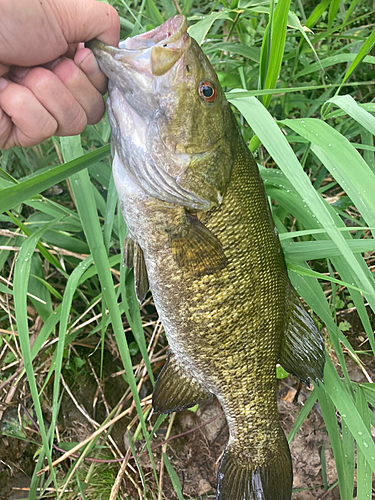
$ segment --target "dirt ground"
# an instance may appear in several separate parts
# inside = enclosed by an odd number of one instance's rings
[[[228,438],[228,428],[217,400],[210,403],[200,405],[195,413],[188,410],[176,413],[166,449],[166,454],[178,475],[185,499],[215,499],[217,469]],[[76,371],[62,369],[64,391],[59,416],[58,429],[60,442],[80,442],[96,430],[90,423],[92,419],[103,423],[109,409],[115,408],[128,387],[121,375],[123,367],[113,340],[112,346],[107,343],[104,358],[103,382],[99,392],[98,379],[94,371],[99,373],[100,351],[87,347],[77,347],[76,355],[88,361]],[[0,500],[26,499],[32,473],[37,457],[35,453],[40,445],[40,436],[30,419],[36,419],[32,409],[32,403],[28,390],[27,384],[24,380],[17,388],[11,404],[5,405],[0,402],[0,413],[4,414],[0,422]],[[293,500],[340,500],[335,465],[329,440],[318,402],[316,403],[290,445],[294,469]],[[290,376],[279,382],[278,397],[278,408],[281,425],[286,435],[290,432],[302,407],[312,390],[304,386],[300,387],[297,378]],[[85,492],[87,500],[107,500],[121,465],[118,461],[114,464],[98,465],[97,477],[103,477],[103,466],[111,472],[105,480],[107,491],[99,496],[93,484],[91,492]],[[110,433],[118,450],[117,456],[123,456],[129,446],[125,436],[131,417],[124,418],[114,425]],[[150,461],[147,454],[141,454],[142,442],[136,440],[135,449],[152,498],[158,499]],[[165,419],[151,442],[157,471],[160,476],[161,446],[167,436],[169,419]],[[117,500],[136,500],[140,498],[131,480],[125,477],[122,481]],[[172,500],[176,497],[168,475],[164,470],[163,483],[163,499]],[[351,380],[358,382],[366,381],[355,363],[347,358],[347,365]],[[140,396],[149,405],[152,384],[145,382],[141,389]],[[134,461],[130,460],[127,471],[136,483],[141,484]],[[50,407],[47,388],[47,399],[42,407],[47,425],[50,419]],[[67,473],[71,464],[66,461],[60,467],[58,474],[62,477]],[[375,378],[375,361],[365,365],[371,376]],[[67,500],[81,500],[80,494],[63,496]],[[158,371],[163,364],[163,356],[159,356],[155,365]],[[154,415],[148,422],[150,431],[158,417]],[[61,456],[61,452],[56,450],[54,458]],[[83,466],[87,472],[91,462]],[[158,351],[165,355],[165,347]],[[26,425],[21,426],[22,420],[27,420]]]
[[[217,419],[189,434],[170,442],[167,453],[172,463],[178,472],[183,488],[184,498],[215,498],[216,478],[217,469],[228,438],[228,432],[224,415],[221,414]],[[322,449],[324,454],[328,485],[332,486],[337,479],[333,456],[323,420],[320,414],[319,404],[316,404],[303,424],[290,446],[293,459],[294,477],[292,500],[340,500],[338,487],[334,487],[331,491],[326,491],[323,486],[321,460]],[[278,395],[278,408],[281,425],[286,435],[290,432],[301,408],[301,403],[307,398],[309,391],[304,388],[298,399],[298,403],[292,403],[297,390],[290,384],[299,385],[293,377],[290,377],[281,383]],[[199,407],[196,414],[188,411],[181,412],[175,422],[174,428],[176,433],[183,433],[208,421],[220,413],[220,408],[217,402]],[[174,498],[172,491],[165,498]]]
[[[184,498],[215,499],[215,493],[217,468],[228,437],[227,425],[218,403],[215,401],[209,404],[201,405],[196,412],[184,411],[176,414],[171,436],[184,435],[170,441],[167,448],[167,454],[179,477],[182,485]],[[294,469],[294,492],[291,500],[340,500],[338,486],[328,491],[324,489],[323,484],[321,459],[324,454],[328,486],[331,487],[336,481],[336,471],[328,437],[318,404],[316,404],[303,424],[290,446]],[[29,485],[34,463],[35,446],[24,441],[0,435],[0,500],[14,500],[27,497],[25,488]],[[280,382],[278,394],[278,408],[281,424],[286,434],[291,430],[301,407],[309,394],[309,388],[303,387],[298,397],[298,402],[293,401],[299,383],[293,376]],[[90,432],[81,414],[67,397],[64,406],[63,414],[66,420],[75,423],[65,429],[65,439],[80,441]],[[123,435],[126,426],[125,422],[115,428],[113,434],[119,445],[120,449],[125,450]],[[164,498],[171,499],[176,498],[168,476],[164,474]],[[93,396],[86,384],[85,389],[75,390],[75,398],[80,399],[85,398],[87,404]],[[123,494],[128,494],[131,500],[138,498],[131,485],[123,484]],[[140,460],[144,473],[152,470],[147,456],[142,456]],[[6,422],[18,417],[15,405],[6,412]],[[156,444],[165,438],[166,426],[159,429]],[[155,452],[156,464],[160,467],[160,452]],[[108,387],[108,391],[113,392],[113,388]]]

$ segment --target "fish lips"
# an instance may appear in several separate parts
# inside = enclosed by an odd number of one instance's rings
[[[150,31],[125,40],[119,43],[119,48],[110,46],[96,39],[87,42],[86,46],[94,52],[101,69],[112,82],[121,90],[125,87],[130,85],[134,79],[140,87],[139,91],[152,92],[156,89],[150,84],[155,83],[155,77],[160,77],[172,69],[176,63],[190,47],[191,40],[187,32],[187,19],[181,15],[177,15],[168,20],[160,26]]]
[[[183,55],[190,48],[191,40],[187,32],[187,22],[184,16],[179,15],[171,18],[160,26],[150,31],[125,40],[119,44],[119,48],[110,46],[98,40],[92,40],[85,45],[93,51],[101,69],[109,79],[109,89],[114,88],[119,89],[123,96],[132,108],[145,120],[149,121],[159,105],[159,95],[169,89],[171,85],[183,77]]]

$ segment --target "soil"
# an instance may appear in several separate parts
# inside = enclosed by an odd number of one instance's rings
[[[190,411],[181,412],[175,421],[174,427],[175,433],[183,433],[195,428],[219,415],[215,420],[191,433],[170,442],[167,453],[180,478],[185,498],[215,499],[216,477],[219,462],[228,438],[228,431],[225,419],[217,402],[206,405],[201,405],[195,414]],[[292,500],[340,500],[338,486],[333,487],[330,491],[324,490],[322,475],[321,459],[322,449],[324,454],[328,486],[334,485],[337,479],[334,460],[324,423],[319,410],[320,405],[316,404],[303,424],[289,447],[293,458],[294,478]],[[278,394],[278,408],[281,425],[286,435],[290,432],[301,408],[301,404],[307,399],[309,391],[304,389],[299,395],[297,404],[293,402],[297,390],[290,384],[299,385],[293,377],[288,377],[280,386]],[[171,487],[165,498],[176,498],[173,494],[173,488]]]
[[[115,408],[128,388],[121,374],[122,364],[113,340],[106,340],[103,380],[99,388],[97,375],[100,370],[100,349],[77,346],[75,356],[85,361],[82,367],[63,367],[64,390],[58,422],[59,442],[80,442],[95,431],[95,421],[103,422],[108,410]],[[168,443],[166,447],[166,453],[179,478],[185,499],[215,499],[217,469],[228,438],[228,431],[225,419],[217,401],[199,406],[196,412],[187,410],[176,414]],[[26,499],[40,443],[40,436],[31,420],[36,420],[32,410],[32,402],[28,393],[27,384],[23,383],[17,390],[11,403],[0,407],[4,414],[0,424],[0,500]],[[334,459],[319,405],[316,403],[297,433],[290,446],[294,470],[294,479],[292,500],[340,500]],[[279,382],[278,399],[278,408],[281,425],[286,435],[290,432],[302,407],[312,390],[299,384],[296,378],[290,376]],[[86,500],[107,500],[121,465],[119,462],[112,464],[98,464],[97,477],[103,478],[105,473],[107,490],[100,496],[94,484],[90,484],[92,494],[85,490]],[[115,424],[111,431],[114,448],[123,456],[129,446],[126,436],[127,428],[135,413]],[[143,442],[135,441],[135,447],[151,498],[158,498],[148,455],[141,453]],[[161,464],[161,449],[167,433],[169,419],[165,419],[150,445],[154,448],[154,459],[159,477]],[[125,500],[137,500],[139,496],[131,480],[125,476],[121,482],[118,499]],[[172,500],[176,497],[168,475],[164,470],[163,481],[163,499]],[[358,382],[367,381],[355,363],[346,359],[350,378]],[[47,395],[53,390],[47,387],[43,410],[47,427],[50,420],[50,402]],[[140,480],[134,460],[130,459],[127,471],[134,481],[140,485]],[[140,395],[147,405],[147,398],[151,392],[151,384],[146,381],[141,388]],[[57,471],[62,478],[67,472],[71,464],[67,459]],[[68,494],[63,500],[81,500],[80,494]],[[369,362],[366,367],[374,379],[375,367]],[[148,421],[149,429],[154,425],[157,416],[153,415]],[[154,367],[161,367],[163,363],[160,356]],[[355,336],[349,331],[351,343],[356,344]],[[91,463],[84,464],[83,478]],[[61,452],[56,449],[54,458],[61,456]],[[166,353],[163,347],[159,353]]]
[[[200,405],[196,413],[188,410],[176,414],[171,436],[184,435],[168,441],[167,454],[179,477],[183,490],[184,499],[215,499],[215,493],[217,468],[228,438],[228,431],[225,419],[218,403],[215,401],[208,404]],[[340,500],[338,485],[327,491],[323,485],[321,460],[324,453],[328,487],[334,485],[336,481],[335,465],[324,423],[317,403],[305,421],[290,445],[294,469],[294,492],[291,500]],[[34,463],[33,455],[37,446],[22,440],[0,436],[0,500],[14,500],[28,497],[25,493],[29,485]],[[278,394],[278,408],[281,424],[286,435],[290,432],[301,408],[309,393],[309,389],[303,387],[296,402],[294,401],[298,386],[297,380],[291,376],[281,382]],[[60,440],[81,441],[94,430],[66,394],[63,399],[60,425],[61,433]],[[87,378],[84,387],[79,380],[72,384],[72,391],[79,402],[89,411],[95,396],[96,384]],[[112,434],[123,453],[126,445],[123,437],[129,421],[124,419],[114,430]],[[169,477],[165,473],[163,487],[165,498],[172,499],[176,498]],[[131,500],[139,498],[132,486],[125,481],[123,489]],[[113,405],[117,395],[123,388],[107,385],[106,390],[111,396]],[[151,467],[148,457],[145,455],[140,458],[142,468],[146,476]],[[17,407],[12,407],[7,411],[3,422],[17,418]],[[166,427],[160,427],[155,443],[165,440]],[[160,451],[155,451],[156,466],[160,468]],[[64,427],[63,421],[72,423]],[[165,426],[169,425],[166,419]]]

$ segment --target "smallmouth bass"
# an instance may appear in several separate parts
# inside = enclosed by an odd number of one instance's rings
[[[279,240],[255,161],[243,140],[240,130],[211,65],[196,42],[187,34],[187,20],[182,16],[175,16],[153,30],[120,43],[120,48],[110,47],[98,41],[89,42],[102,70],[109,78],[108,108],[112,132],[113,173],[121,209],[129,232],[123,246],[126,267],[133,267],[137,297],[141,301],[150,288],[169,343],[167,361],[158,378],[153,392],[153,406],[156,412],[168,413],[185,409],[214,396],[218,399],[226,415],[230,436],[218,473],[217,500],[288,500],[291,496],[293,478],[290,452],[278,419],[276,400],[276,362],[304,381],[322,379],[325,353],[323,340],[289,282]]]

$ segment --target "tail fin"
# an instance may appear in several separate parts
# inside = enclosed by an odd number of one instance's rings
[[[218,473],[217,500],[290,500],[292,492],[293,475],[291,458],[288,445],[284,437],[284,446],[280,449],[280,453],[262,466],[257,466],[250,462],[244,462],[242,458],[239,460],[234,453],[227,448],[224,454]]]

